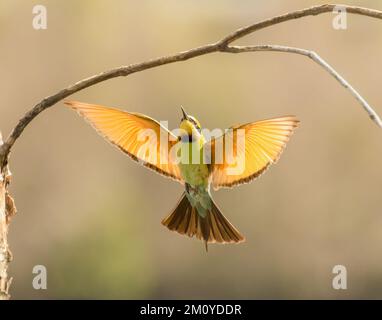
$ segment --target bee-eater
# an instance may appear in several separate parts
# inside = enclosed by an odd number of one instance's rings
[[[276,162],[290,137],[299,122],[295,116],[287,116],[248,123],[230,128],[231,137],[237,137],[241,131],[245,142],[240,146],[237,139],[232,141],[233,147],[232,158],[229,162],[228,156],[224,153],[222,157],[216,156],[218,147],[226,151],[229,135],[228,131],[220,136],[207,140],[202,132],[201,125],[197,119],[187,114],[183,108],[179,130],[180,134],[176,135],[170,131],[159,122],[143,114],[128,112],[119,109],[73,101],[66,101],[66,105],[75,110],[89,122],[100,135],[124,152],[134,160],[151,169],[165,176],[176,180],[185,186],[185,191],[172,213],[162,220],[162,224],[169,229],[191,237],[195,236],[199,239],[204,241],[207,249],[207,243],[238,243],[245,240],[238,230],[225,218],[212,199],[210,191],[211,184],[216,190],[222,187],[231,187],[252,181],[264,172],[271,164]],[[240,160],[244,166],[240,172],[231,172]],[[179,147],[176,152],[171,152],[178,143]],[[141,133],[150,132],[142,138]],[[208,157],[206,150],[210,152]]]

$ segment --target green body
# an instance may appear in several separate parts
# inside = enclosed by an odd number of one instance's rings
[[[192,142],[190,137],[185,137],[181,139],[181,160],[179,164],[180,170],[183,178],[186,183],[186,195],[192,206],[195,207],[198,213],[201,217],[205,217],[210,209],[211,211],[212,202],[209,191],[209,176],[210,174],[208,165],[203,162],[203,145],[205,142],[204,136],[198,133],[194,133]],[[196,164],[195,158],[199,158]]]

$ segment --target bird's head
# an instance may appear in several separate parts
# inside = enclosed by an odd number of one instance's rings
[[[196,131],[200,133],[201,129],[201,127],[200,123],[195,117],[188,115],[185,111],[183,107],[181,107],[182,113],[183,115],[180,124],[180,129],[181,129],[187,132],[188,135],[191,135]]]

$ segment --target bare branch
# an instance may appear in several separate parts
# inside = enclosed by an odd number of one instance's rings
[[[326,4],[322,5],[319,5],[292,12],[261,21],[261,22],[250,25],[237,30],[221,40],[222,45],[227,45],[238,39],[250,34],[256,31],[284,22],[308,16],[317,15],[329,12],[333,12],[335,8],[341,8],[346,9],[346,12],[370,17],[380,19],[382,19],[382,11],[366,8],[354,6],[345,5],[341,4]]]
[[[11,260],[12,255],[9,249],[8,240],[7,242],[8,226],[9,221],[8,216],[7,195],[8,197],[7,189],[9,174],[7,165],[3,170],[0,170],[0,300],[6,300],[10,298],[9,292],[9,288],[12,280],[8,275],[8,266]],[[0,146],[3,143],[2,138],[0,133]]]
[[[296,11],[271,18],[237,30],[217,42],[171,55],[162,57],[144,62],[116,68],[82,80],[60,91],[55,94],[45,98],[37,104],[21,118],[5,142],[0,148],[0,167],[5,167],[12,147],[27,125],[39,114],[59,101],[77,92],[94,85],[107,80],[118,77],[127,76],[134,73],[171,63],[183,61],[196,57],[215,52],[229,52],[228,45],[234,41],[247,35],[264,28],[284,22],[312,15],[316,15],[333,11],[337,6],[345,9],[349,13],[382,19],[382,11],[359,7],[344,5],[327,4],[312,7]],[[352,93],[361,103],[368,112],[371,118],[379,124],[379,119],[374,112],[366,102],[353,88],[348,86]],[[313,60],[315,59],[344,85],[348,83],[341,78],[337,78],[338,74],[335,70],[328,65],[325,67],[316,56],[310,56]]]
[[[355,97],[364,109],[368,114],[372,121],[374,121],[378,126],[382,128],[382,120],[378,115],[362,96],[331,66],[322,58],[315,52],[304,49],[293,47],[284,46],[276,45],[258,45],[256,46],[230,46],[225,48],[223,52],[236,53],[250,52],[263,51],[269,51],[290,53],[302,55],[308,57],[321,66],[331,75],[344,87],[349,90],[351,94]]]

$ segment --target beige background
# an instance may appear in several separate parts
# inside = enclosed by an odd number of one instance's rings
[[[214,54],[105,82],[76,94],[72,98],[82,101],[122,107],[130,111],[142,112],[161,120],[168,120],[172,129],[179,123],[181,103],[208,128],[215,128],[279,115],[296,114],[302,122],[278,164],[252,184],[213,193],[216,201],[230,220],[248,239],[241,245],[212,246],[207,255],[201,242],[177,235],[161,226],[160,221],[174,206],[183,191],[180,185],[138,166],[101,139],[82,119],[59,103],[39,116],[25,131],[12,152],[11,167],[14,174],[12,189],[19,212],[12,222],[9,238],[14,257],[10,271],[14,278],[12,293],[14,298],[367,298],[382,298],[382,252],[381,171],[382,131],[373,124],[352,96],[324,71],[305,57],[276,53],[250,53],[237,55]],[[32,28],[32,8],[37,2],[2,0],[0,4],[0,44],[1,87],[0,128],[6,136],[19,118],[39,100],[80,79],[113,67],[137,62],[212,42],[237,28],[272,16],[323,2],[319,1],[239,1],[231,0],[195,1],[52,1],[38,1],[48,8],[48,30],[37,31]],[[381,114],[382,21],[350,15],[346,32],[332,29],[331,13],[286,23],[266,29],[239,41],[240,44],[283,44],[315,50],[338,70]],[[348,271],[348,291],[336,291],[331,288],[332,269],[335,264],[344,264]],[[48,291],[37,291],[32,288],[32,267],[40,263],[48,268]],[[382,1],[345,1],[382,10]]]

